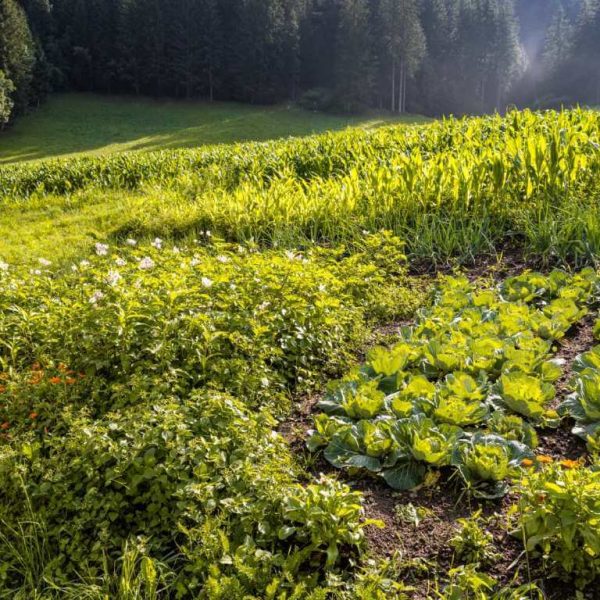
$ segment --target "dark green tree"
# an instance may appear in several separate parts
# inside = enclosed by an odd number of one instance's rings
[[[407,94],[409,81],[419,69],[426,54],[426,41],[419,14],[419,5],[417,0],[380,0],[379,8],[380,30],[382,38],[384,53],[380,59],[389,73],[390,110],[402,113],[406,111]]]
[[[0,0],[0,70],[4,72],[4,77],[12,82],[13,90],[11,94],[11,100],[14,104],[14,109],[17,114],[26,110],[31,103],[33,73],[36,60],[36,52],[35,45],[24,10],[15,0]],[[6,90],[8,84],[4,84]]]
[[[0,131],[4,129],[5,125],[9,122],[14,104],[11,97],[14,90],[14,86],[11,80],[5,75],[4,71],[0,70]]]
[[[340,6],[336,49],[336,63],[335,76],[337,103],[347,111],[354,111],[366,108],[372,96],[374,76],[373,61],[371,50],[373,43],[369,28],[369,4],[367,0],[343,0]]]

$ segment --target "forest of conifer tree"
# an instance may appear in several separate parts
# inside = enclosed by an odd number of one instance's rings
[[[40,103],[48,92],[69,90],[264,103],[296,101],[311,109],[358,111],[371,107],[398,112],[417,112],[431,115],[477,113],[502,110],[510,103],[540,107],[577,103],[600,104],[600,0],[0,0],[0,126]]]

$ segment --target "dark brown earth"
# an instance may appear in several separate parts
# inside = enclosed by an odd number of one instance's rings
[[[498,502],[479,502],[465,494],[458,482],[444,471],[434,486],[413,492],[395,492],[381,481],[372,477],[353,479],[346,473],[334,468],[319,455],[311,455],[306,448],[307,432],[311,427],[317,404],[322,395],[314,394],[297,400],[293,416],[281,426],[280,431],[289,443],[295,455],[304,458],[309,477],[323,472],[335,474],[365,496],[365,518],[381,520],[386,526],[382,529],[370,526],[365,530],[370,553],[376,557],[394,557],[400,563],[402,580],[416,590],[410,596],[416,600],[426,600],[437,597],[430,583],[436,579],[443,581],[449,570],[457,565],[449,542],[458,528],[457,519],[468,517],[480,508],[486,523],[486,530],[492,534],[497,558],[480,569],[504,585],[519,584],[534,580],[550,600],[600,600],[600,584],[590,587],[584,596],[576,597],[573,584],[552,578],[539,558],[525,556],[521,541],[509,532],[514,528],[508,511],[518,498],[513,494]],[[590,315],[573,328],[557,345],[556,357],[565,360],[563,375],[556,383],[557,394],[553,406],[557,406],[571,390],[569,383],[572,377],[571,365],[576,356],[592,347],[594,343],[592,332],[594,318]],[[540,444],[537,452],[558,459],[579,459],[586,455],[585,445],[571,433],[572,422],[566,418],[557,429],[547,429],[539,431]],[[470,278],[493,277],[503,278],[520,272],[528,266],[516,256],[497,264],[483,264],[468,273]],[[427,509],[428,515],[416,526],[397,517],[397,507],[408,503]],[[369,346],[394,339],[401,327],[411,323],[402,322],[389,324],[376,330],[371,337]],[[358,361],[365,357],[361,352]]]

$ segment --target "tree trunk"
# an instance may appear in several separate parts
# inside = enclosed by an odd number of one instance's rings
[[[408,79],[406,66],[404,64],[403,69],[403,93],[402,112],[406,114],[406,103],[407,91]]]
[[[392,85],[391,106],[391,112],[395,112],[395,93],[396,95],[395,87],[396,89],[395,81],[396,69],[395,60],[392,60]]]
[[[406,66],[403,58],[400,62],[400,75],[399,79],[398,102],[398,113],[404,113],[406,109],[406,82],[407,84]]]
[[[402,95],[403,83],[404,67],[404,63],[402,59],[400,60],[399,71],[398,94],[397,108],[397,112],[401,114],[403,110],[402,103]]]

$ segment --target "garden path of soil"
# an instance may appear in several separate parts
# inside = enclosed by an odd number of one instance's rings
[[[366,518],[381,520],[386,526],[382,529],[371,527],[365,529],[369,550],[374,557],[399,556],[402,580],[415,589],[411,596],[415,600],[426,600],[436,597],[434,590],[429,587],[437,575],[441,581],[453,566],[453,552],[449,543],[457,529],[457,519],[468,517],[481,508],[487,531],[494,537],[494,550],[499,558],[481,569],[504,585],[523,583],[533,580],[540,586],[549,600],[575,600],[574,585],[549,578],[539,559],[526,559],[520,540],[510,534],[508,510],[515,502],[515,495],[509,495],[499,503],[481,502],[468,497],[449,473],[443,472],[434,486],[410,492],[395,492],[379,480],[367,477],[355,479],[328,464],[321,455],[311,455],[306,448],[307,431],[312,428],[312,417],[317,414],[316,405],[323,394],[315,394],[298,399],[293,415],[280,427],[280,432],[287,440],[296,456],[305,456],[308,473],[313,477],[321,473],[334,474],[364,494]],[[574,358],[594,345],[592,331],[594,319],[589,314],[558,343],[555,357],[564,360],[563,374],[556,384],[557,393],[553,406],[557,405],[569,392],[569,382],[572,376],[571,365]],[[578,459],[585,456],[585,445],[571,433],[572,422],[567,419],[562,422],[559,428],[539,431],[540,445],[537,452],[558,459]],[[505,277],[522,271],[527,266],[515,260],[510,263],[494,267],[484,266],[466,275],[474,279],[491,275]],[[427,509],[427,516],[416,526],[397,517],[397,507],[409,503]],[[406,323],[394,323],[377,329],[372,335],[371,345],[378,343],[382,338],[393,338]],[[587,600],[600,600],[600,586],[592,586],[583,597]]]

